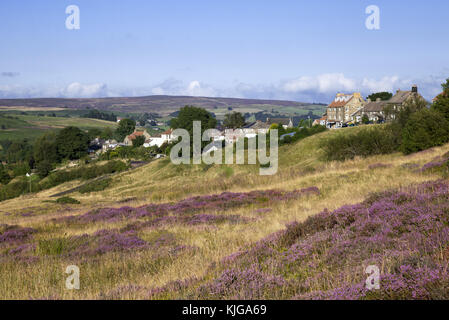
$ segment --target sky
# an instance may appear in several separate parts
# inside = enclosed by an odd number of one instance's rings
[[[308,102],[330,102],[337,92],[361,92],[365,95],[380,91],[409,90],[412,84],[417,84],[420,91],[428,100],[441,92],[441,84],[449,75],[449,0],[346,0],[284,1],[260,0],[160,0],[68,0],[1,0],[0,5],[0,98],[141,96],[155,94],[280,99]],[[68,29],[66,7],[76,5],[79,9],[79,29]],[[365,9],[372,4],[379,8],[379,29],[367,29],[366,22],[373,14]]]

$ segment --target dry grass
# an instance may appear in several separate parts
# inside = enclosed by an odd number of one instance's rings
[[[331,133],[327,132],[306,139],[292,146],[285,146],[280,152],[280,168],[276,176],[259,176],[257,166],[215,166],[208,168],[204,166],[174,166],[166,159],[159,160],[133,171],[121,173],[115,176],[111,187],[103,191],[86,195],[75,193],[71,196],[81,201],[80,205],[62,205],[45,202],[52,194],[72,188],[77,182],[68,183],[34,195],[28,195],[0,203],[0,224],[17,225],[39,229],[35,240],[83,234],[91,234],[101,229],[123,227],[126,223],[100,223],[62,226],[54,223],[50,219],[84,213],[94,208],[130,206],[138,206],[152,202],[163,202],[179,200],[194,195],[217,193],[224,191],[243,192],[254,190],[276,189],[291,190],[317,186],[322,194],[274,204],[271,212],[256,214],[251,206],[232,209],[222,213],[228,215],[237,215],[253,219],[251,223],[190,226],[175,225],[140,231],[139,236],[145,241],[164,231],[174,236],[177,243],[197,248],[174,256],[168,254],[157,259],[150,250],[124,253],[111,253],[83,261],[67,260],[54,255],[29,264],[8,262],[0,263],[0,298],[57,298],[63,299],[108,298],[107,293],[126,285],[133,284],[147,288],[154,288],[172,281],[204,276],[209,268],[226,256],[282,228],[292,220],[302,220],[327,208],[331,210],[344,205],[361,201],[370,193],[437,179],[436,175],[425,174],[402,166],[408,163],[422,165],[449,150],[448,145],[410,156],[395,154],[341,162],[324,163],[320,160],[321,152],[316,147],[318,140]],[[71,291],[64,288],[66,274],[65,269],[68,264],[77,264],[81,270],[81,290]],[[144,291],[138,293],[124,292],[119,294],[118,298],[146,298]],[[387,164],[370,170],[369,166],[378,163]],[[26,212],[32,212],[32,216],[20,216]]]

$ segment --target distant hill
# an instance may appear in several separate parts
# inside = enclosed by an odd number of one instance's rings
[[[324,105],[306,103],[291,101],[273,100],[253,99],[227,98],[198,97],[184,96],[175,96],[153,95],[155,96],[133,97],[99,98],[71,99],[63,98],[10,99],[0,99],[0,108],[4,107],[27,108],[59,108],[82,109],[95,109],[129,113],[156,112],[163,115],[167,115],[186,105],[193,105],[210,110],[223,111],[231,109],[242,109],[241,112],[254,112],[275,109],[285,108],[289,113],[295,114],[297,110],[300,114],[318,110],[318,114],[322,110]]]

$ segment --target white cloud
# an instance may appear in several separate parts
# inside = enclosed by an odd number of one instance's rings
[[[199,80],[193,80],[189,82],[184,82],[178,79],[170,78],[156,85],[134,88],[115,87],[113,90],[103,83],[97,83],[85,84],[77,82],[71,83],[64,87],[49,86],[45,87],[29,87],[9,84],[0,86],[0,98],[62,97],[67,98],[109,97],[118,96],[173,95],[246,98],[265,99],[291,100],[307,102],[322,102],[326,103],[332,100],[337,92],[361,92],[365,97],[373,92],[386,91],[394,92],[398,89],[406,90],[410,88],[412,84],[417,84],[420,92],[426,98],[430,100],[441,91],[441,83],[445,82],[446,76],[441,75],[424,77],[419,79],[402,78],[396,75],[391,75],[380,78],[367,78],[358,79],[349,77],[341,73],[328,73],[312,76],[303,76],[290,80],[275,83],[263,84],[236,83],[228,87],[217,87],[206,84]]]
[[[157,85],[151,89],[151,93],[157,95],[173,95],[196,96],[217,96],[219,91],[209,86],[203,86],[198,80],[194,80],[190,82],[186,85],[181,81],[174,79],[168,79],[161,83]]]
[[[73,82],[61,91],[60,95],[64,97],[80,98],[103,97],[110,96],[106,84],[99,83],[93,84],[82,84],[78,82]]]
[[[296,92],[311,91],[315,91],[319,93],[329,93],[337,91],[341,91],[352,90],[356,87],[356,81],[352,79],[346,77],[341,73],[331,73],[327,74],[324,74],[313,77],[307,76],[303,76],[299,78],[292,80],[286,82],[283,86],[283,90],[287,92]]]

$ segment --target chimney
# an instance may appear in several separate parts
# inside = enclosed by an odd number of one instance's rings
[[[412,93],[418,93],[418,89],[417,85],[413,85],[412,88],[411,92],[412,90]]]

